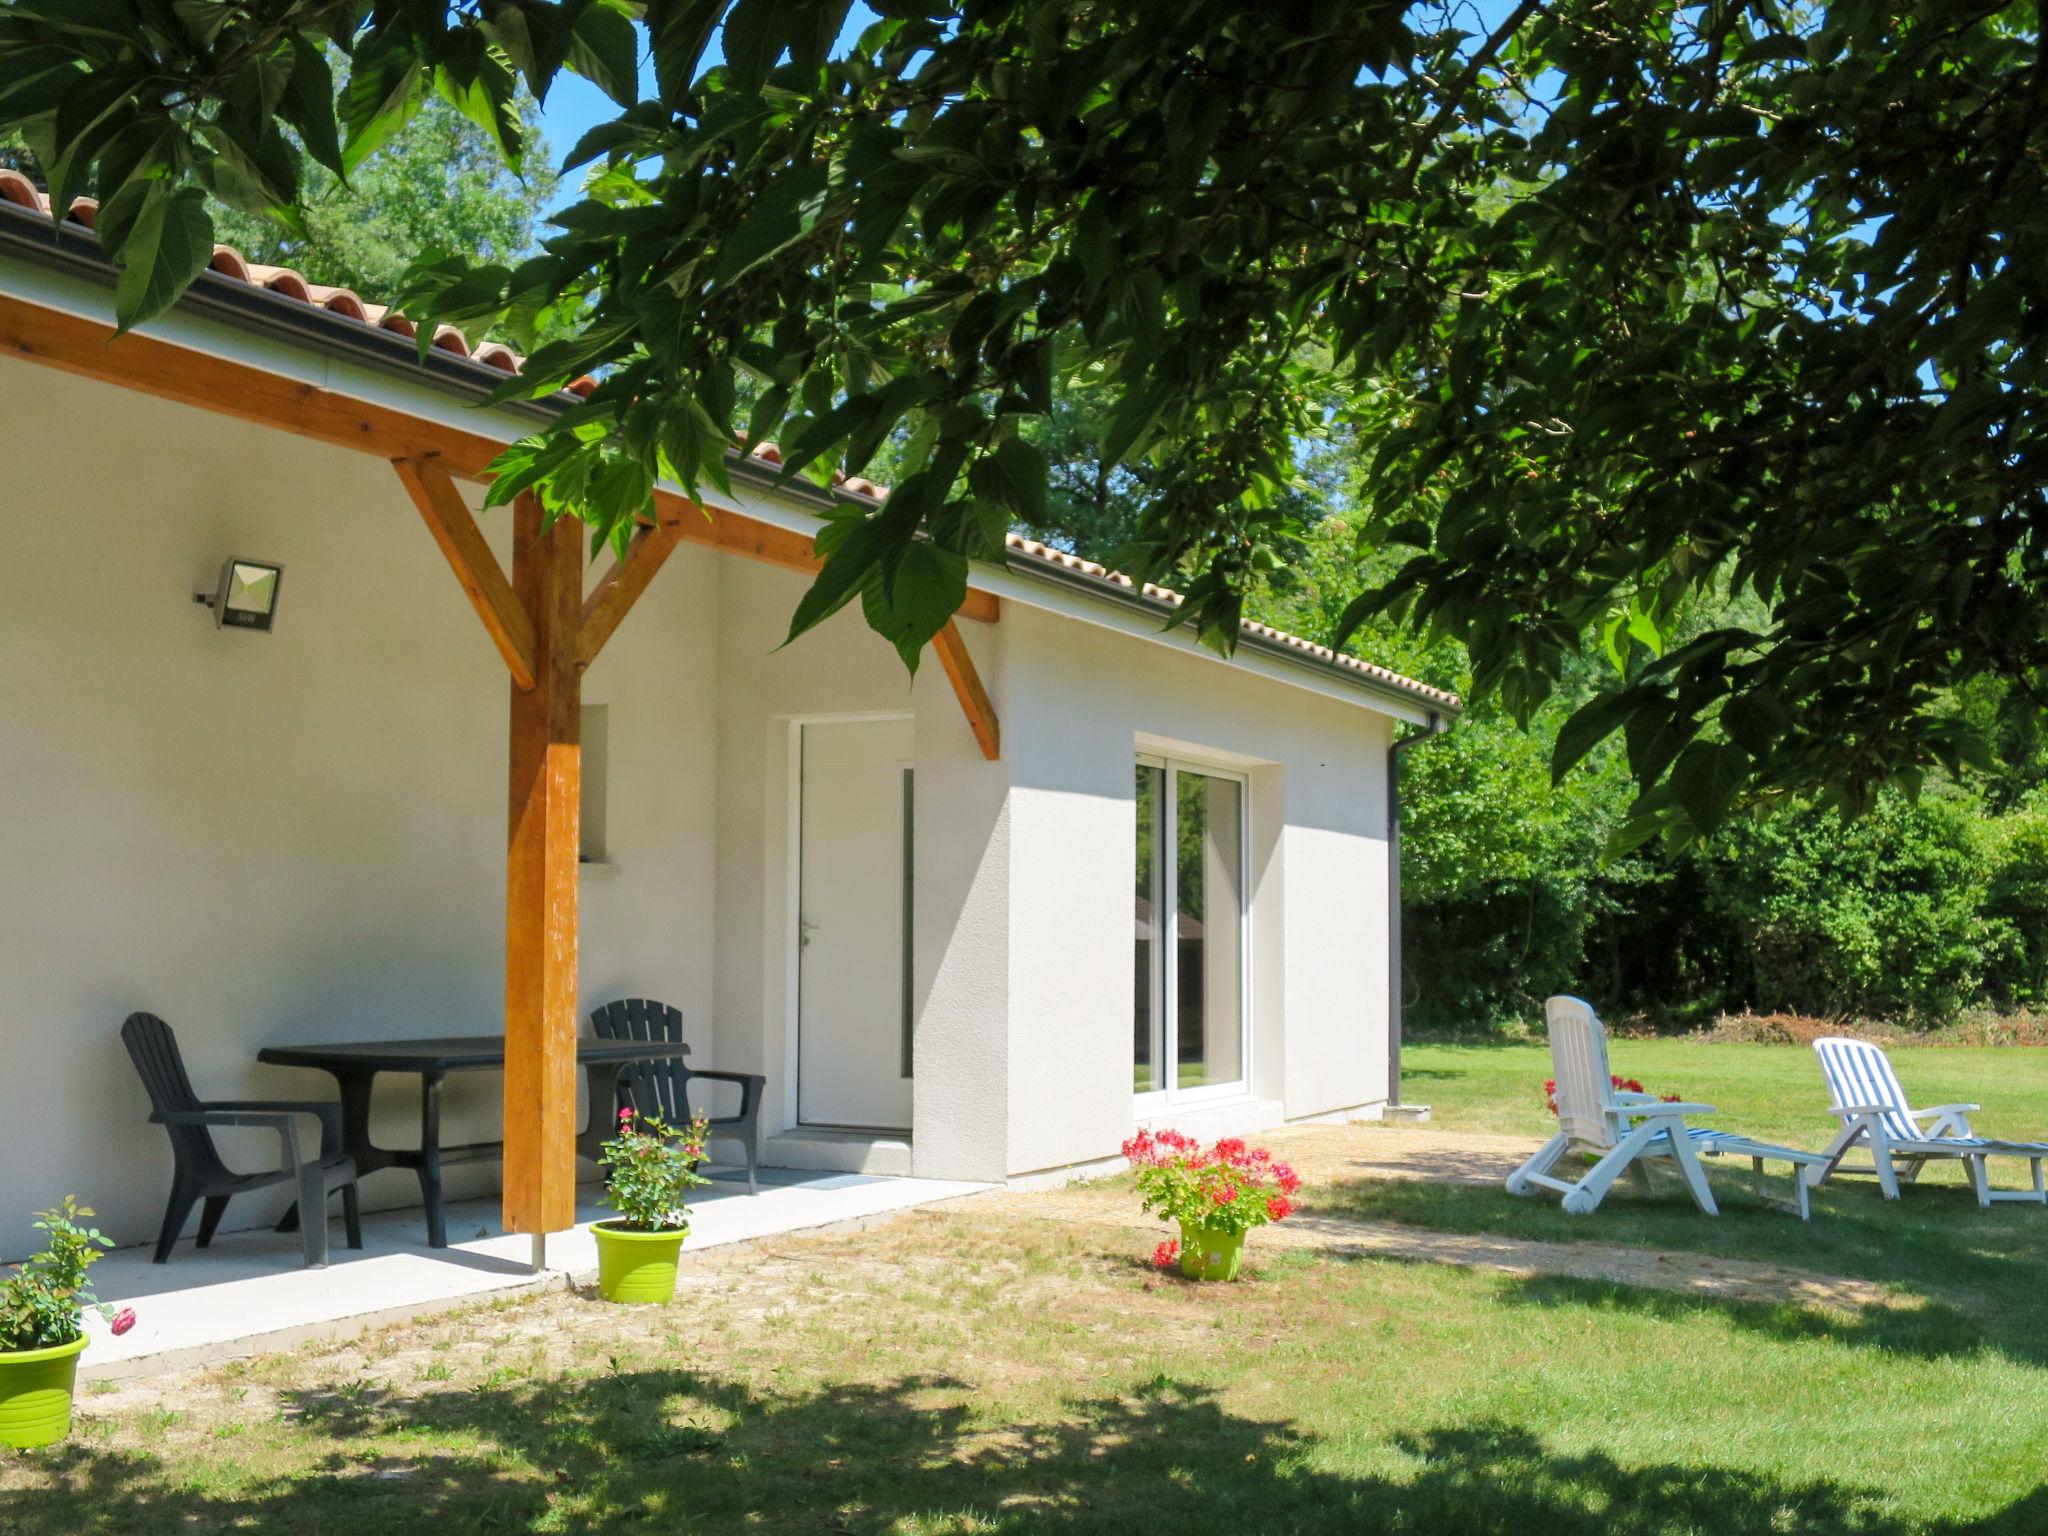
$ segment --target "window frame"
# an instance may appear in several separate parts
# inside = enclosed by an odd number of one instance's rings
[[[1173,1108],[1249,1097],[1253,1077],[1251,880],[1250,875],[1252,797],[1248,772],[1187,755],[1142,749],[1136,752],[1133,766],[1161,769],[1161,803],[1157,810],[1165,836],[1155,835],[1156,887],[1152,989],[1160,1011],[1156,1035],[1160,1088],[1134,1092],[1135,1117],[1142,1120]],[[1178,925],[1178,883],[1176,877],[1177,833],[1178,797],[1177,774],[1183,772],[1234,783],[1239,788],[1237,911],[1239,1060],[1241,1073],[1230,1081],[1189,1088],[1180,1087],[1178,1043],[1179,966],[1168,962],[1168,937]],[[1131,850],[1133,858],[1131,889],[1136,890],[1137,830],[1134,817]],[[1205,917],[1205,927],[1214,930],[1214,921]]]

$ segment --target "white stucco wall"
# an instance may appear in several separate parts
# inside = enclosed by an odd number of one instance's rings
[[[1386,1099],[1386,895],[1384,763],[1389,717],[1085,623],[1012,604],[1004,615],[1008,686],[1005,741],[1012,755],[1009,1172],[1018,1174],[1111,1156],[1131,1128],[1132,911],[1135,828],[1134,761],[1143,737],[1251,774],[1252,1095],[1281,1102],[1290,1119],[1370,1105]]]
[[[502,1026],[506,692],[504,668],[389,468],[376,459],[0,358],[0,413],[11,441],[0,558],[0,1053],[0,1259],[26,1251],[28,1213],[75,1191],[123,1241],[153,1236],[171,1168],[115,1033],[130,1010],[157,1011],[177,1028],[199,1091],[215,1098],[330,1096],[328,1079],[254,1064],[267,1042],[494,1031]],[[851,608],[785,651],[780,642],[804,581],[788,572],[683,546],[585,679],[585,702],[607,704],[609,859],[582,882],[584,1009],[616,995],[654,995],[682,1006],[698,1062],[770,1074],[769,1129],[788,1124],[792,994],[789,742],[792,722],[810,715],[909,711],[914,721],[917,787],[915,1171],[934,1177],[998,1178],[1110,1156],[1131,1127],[1133,764],[1141,736],[1250,772],[1253,1095],[1298,1118],[1385,1098],[1384,716],[1321,681],[1309,689],[1006,598],[999,625],[961,625],[1002,722],[1003,760],[983,760],[936,660],[914,680]],[[286,566],[275,634],[221,633],[191,600],[230,553]],[[450,1083],[447,1139],[492,1136],[500,1120],[497,1077],[478,1073]],[[416,1135],[413,1085],[389,1080],[378,1090],[377,1139],[408,1146]],[[412,1175],[386,1170],[365,1185],[372,1207],[416,1201]],[[233,1206],[229,1227],[275,1218],[282,1191]],[[495,1167],[454,1169],[454,1194],[493,1188]],[[504,561],[509,517],[485,521]]]
[[[1004,818],[1007,765],[981,759],[963,714],[936,661],[928,657],[912,682],[895,653],[850,607],[786,649],[780,648],[805,580],[796,574],[741,559],[721,562],[719,769],[717,785],[719,932],[716,1003],[723,1059],[772,1078],[765,1127],[782,1130],[793,1122],[790,1020],[794,997],[791,909],[791,731],[802,718],[836,714],[906,712],[913,716],[917,806],[913,989],[917,1007],[913,1127],[916,1171],[937,1178],[1002,1177],[1004,956],[1007,941]],[[1001,626],[961,625],[1000,710]]]
[[[169,1153],[116,1036],[128,1011],[156,1011],[176,1027],[199,1092],[213,1098],[332,1096],[325,1076],[255,1066],[254,1051],[269,1042],[501,1029],[508,679],[501,663],[389,467],[370,457],[0,359],[8,464],[0,543],[0,922],[0,1258],[26,1251],[28,1213],[75,1191],[123,1241],[153,1236],[170,1179]],[[583,979],[586,1004],[626,991],[674,998],[696,1021],[711,1019],[713,741],[660,723],[714,718],[718,558],[690,547],[678,552],[588,677],[586,698],[611,704],[611,841],[620,867],[585,877]],[[285,565],[275,633],[220,632],[193,600],[230,553]],[[447,1136],[489,1135],[498,1123],[498,1078],[480,1073],[451,1081]],[[378,1139],[403,1146],[416,1138],[416,1093],[388,1081],[378,1089]],[[372,1205],[417,1201],[412,1175],[392,1169],[366,1181]],[[237,1200],[228,1224],[248,1225],[283,1208],[283,1193]],[[456,1191],[493,1185],[494,1166],[452,1171]],[[504,558],[508,515],[489,523]]]

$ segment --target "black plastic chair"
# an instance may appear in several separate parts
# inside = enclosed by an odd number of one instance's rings
[[[307,1266],[323,1267],[328,1257],[326,1197],[337,1186],[341,1190],[348,1247],[362,1248],[356,1168],[343,1147],[342,1109],[338,1103],[290,1101],[200,1101],[193,1090],[171,1027],[158,1017],[138,1011],[125,1021],[120,1034],[152,1103],[151,1121],[167,1128],[175,1159],[173,1183],[153,1262],[165,1263],[195,1203],[204,1202],[196,1246],[208,1248],[229,1200],[235,1195],[290,1182],[297,1184],[298,1200],[278,1226],[280,1232],[299,1225]],[[214,1127],[248,1127],[272,1130],[280,1137],[282,1164],[275,1170],[249,1174],[234,1173],[221,1160],[210,1132]],[[309,1160],[300,1155],[295,1116],[317,1116],[322,1128],[319,1155]]]
[[[692,1119],[687,1087],[693,1080],[738,1084],[742,1103],[735,1114],[708,1118],[713,1139],[738,1140],[744,1147],[749,1193],[757,1193],[759,1114],[767,1080],[761,1075],[689,1068],[680,1056],[631,1064],[619,1077],[617,1110],[630,1107],[638,1114],[652,1114],[679,1128]],[[683,1018],[680,1010],[653,1000],[626,999],[608,1003],[591,1014],[593,1029],[600,1039],[675,1042],[683,1041]]]

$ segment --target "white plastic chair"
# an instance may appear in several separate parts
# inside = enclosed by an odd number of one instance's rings
[[[1624,1171],[1648,1191],[1647,1158],[1671,1159],[1702,1212],[1717,1216],[1718,1208],[1700,1162],[1700,1154],[1744,1156],[1752,1160],[1758,1197],[1809,1220],[1808,1174],[1826,1161],[1824,1155],[1685,1124],[1687,1116],[1717,1113],[1711,1104],[1658,1101],[1653,1095],[1614,1089],[1604,1028],[1590,1004],[1575,997],[1559,996],[1548,999],[1546,1009],[1560,1126],[1559,1133],[1506,1180],[1508,1192],[1522,1196],[1541,1188],[1561,1194],[1566,1212],[1583,1215],[1595,1210]],[[1766,1159],[1791,1163],[1793,1198],[1784,1201],[1765,1193],[1763,1182]],[[1595,1164],[1575,1182],[1553,1176],[1553,1170],[1567,1155],[1593,1155]]]
[[[2043,1160],[2048,1157],[2048,1144],[1994,1140],[1973,1136],[1968,1116],[1981,1107],[1975,1104],[1952,1104],[1913,1110],[1884,1050],[1874,1044],[1845,1037],[1825,1037],[1812,1042],[1832,1100],[1831,1109],[1843,1126],[1826,1151],[1826,1164],[1808,1175],[1815,1186],[1837,1173],[1874,1174],[1886,1199],[1899,1199],[1901,1182],[1913,1183],[1928,1160],[1957,1159],[1964,1163],[1980,1207],[2007,1200],[2048,1204],[2048,1187],[2044,1187]],[[2025,1157],[2031,1162],[2032,1190],[1992,1190],[1986,1161],[1993,1156]],[[1843,1158],[1860,1144],[1871,1153],[1871,1167],[1843,1166]]]

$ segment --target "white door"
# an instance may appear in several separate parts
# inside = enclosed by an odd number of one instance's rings
[[[907,718],[804,724],[801,729],[798,1118],[808,1125],[907,1131],[911,1123],[907,924],[910,860],[908,842],[913,737]]]

